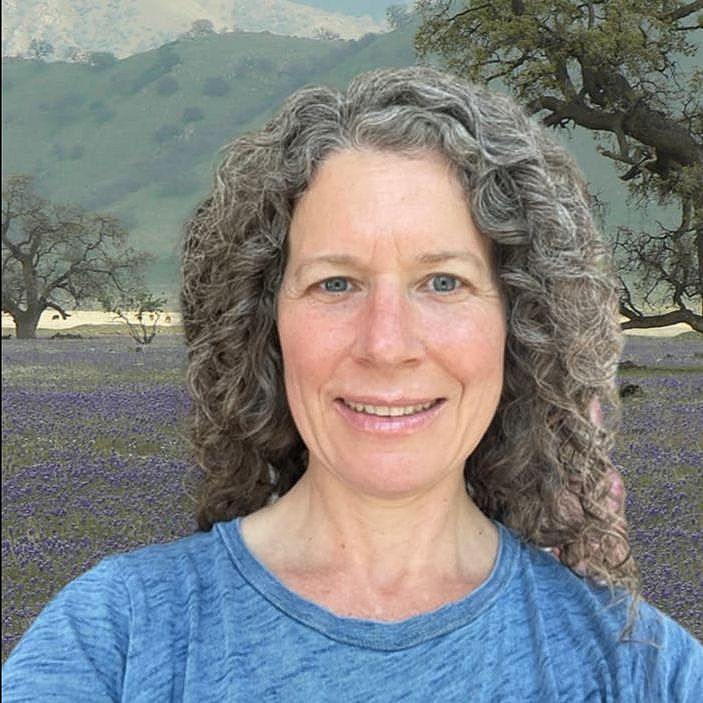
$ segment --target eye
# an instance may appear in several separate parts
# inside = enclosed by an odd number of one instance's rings
[[[350,282],[347,278],[340,276],[336,276],[324,280],[319,286],[326,292],[338,294],[349,291],[351,286]]]
[[[448,293],[456,291],[457,289],[461,287],[461,282],[457,277],[447,274],[437,274],[430,278],[428,283],[432,291],[440,293]]]

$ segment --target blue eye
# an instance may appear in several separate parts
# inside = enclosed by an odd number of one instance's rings
[[[349,280],[344,277],[339,276],[333,277],[327,279],[322,282],[322,287],[326,292],[335,293],[343,293],[348,291],[350,286]]]
[[[434,292],[445,293],[453,292],[459,287],[460,283],[456,277],[444,274],[433,275],[430,281],[430,286]]]

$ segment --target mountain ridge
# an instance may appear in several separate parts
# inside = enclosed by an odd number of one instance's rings
[[[197,20],[211,23],[200,25],[215,32],[240,31],[269,31],[273,33],[300,37],[331,36],[347,39],[356,39],[370,32],[378,33],[387,30],[385,26],[368,15],[357,16],[325,10],[292,0],[185,0],[175,3],[164,0],[107,0],[103,3],[92,0],[2,0],[2,56],[30,57],[39,51],[44,60],[85,60],[88,54],[98,52],[123,58],[150,50],[177,39],[190,31]]]

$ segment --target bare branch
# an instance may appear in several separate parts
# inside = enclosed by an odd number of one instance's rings
[[[621,325],[622,330],[639,329],[648,329],[677,324],[688,324],[694,331],[703,332],[703,316],[699,315],[688,309],[677,310],[665,313],[645,316],[630,316],[630,310],[621,306],[620,312],[625,317],[629,319]]]
[[[46,306],[48,308],[56,310],[61,315],[64,320],[68,319],[71,315],[62,307],[56,303],[51,301],[47,301]]]

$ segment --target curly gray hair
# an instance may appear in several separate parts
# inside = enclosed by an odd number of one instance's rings
[[[607,502],[612,432],[592,418],[594,404],[607,403],[616,409],[615,376],[621,345],[616,303],[617,295],[608,253],[594,225],[587,192],[578,168],[564,149],[509,98],[429,68],[377,70],[355,78],[343,93],[319,86],[298,90],[260,131],[236,139],[227,148],[210,196],[202,203],[187,226],[183,262],[182,308],[189,355],[188,384],[192,398],[191,443],[203,473],[197,517],[201,528],[254,511],[292,487],[306,467],[306,451],[287,408],[275,316],[276,298],[286,262],[286,237],[297,200],[307,188],[321,162],[334,152],[363,147],[402,153],[441,153],[453,166],[466,194],[476,225],[493,243],[496,265],[507,305],[508,333],[502,398],[491,426],[465,465],[467,488],[485,515],[496,517],[531,542],[541,546],[560,546],[560,559],[569,566],[581,565],[588,575],[639,593],[638,571],[630,553],[625,525]]]

